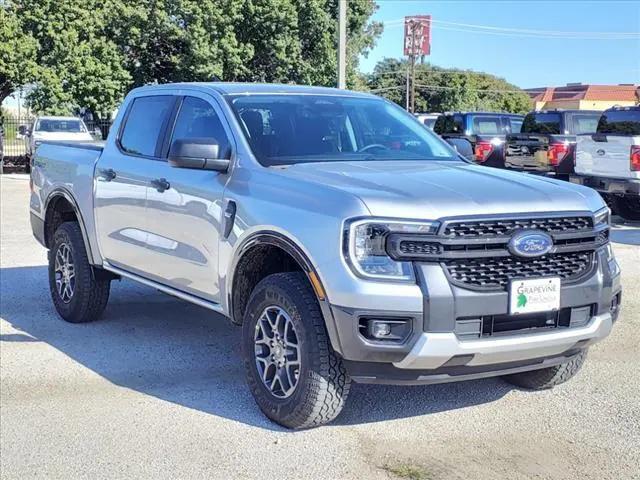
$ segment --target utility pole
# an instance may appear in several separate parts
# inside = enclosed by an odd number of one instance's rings
[[[346,46],[347,41],[346,28],[347,0],[338,0],[338,78],[337,87],[341,89],[346,89]]]
[[[416,29],[421,25],[417,22],[411,22],[410,27],[411,48],[409,57],[410,61],[410,75],[411,79],[410,104],[410,109],[408,109],[411,113],[415,113],[415,74],[416,52]]]

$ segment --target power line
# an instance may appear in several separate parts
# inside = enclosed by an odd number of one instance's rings
[[[593,32],[541,30],[518,28],[499,27],[491,25],[472,24],[431,19],[432,27],[437,29],[457,31],[472,33],[481,33],[508,36],[539,37],[573,39],[623,40],[628,39],[640,39],[640,32]],[[383,22],[384,26],[391,27],[400,26],[404,24],[404,19]]]

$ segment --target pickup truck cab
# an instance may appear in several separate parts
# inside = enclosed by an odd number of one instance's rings
[[[571,178],[571,182],[589,186],[599,191],[615,211],[624,218],[631,220],[640,220],[640,107],[615,107],[604,112],[599,120],[595,134],[578,137],[575,173]]]
[[[509,169],[553,174],[560,178],[567,180],[574,168],[576,139],[577,135],[594,133],[601,113],[597,111],[571,110],[532,111],[526,115],[520,132],[514,132],[506,136],[505,165]]]
[[[352,381],[368,383],[422,384],[501,376],[525,388],[548,388],[572,377],[582,365],[589,346],[608,335],[617,316],[620,294],[619,270],[609,243],[609,210],[595,190],[568,183],[479,166],[467,161],[398,105],[369,94],[319,87],[230,83],[187,83],[141,87],[127,94],[104,146],[42,143],[34,159],[30,208],[34,236],[49,249],[49,285],[53,303],[60,316],[71,323],[97,320],[107,305],[111,280],[125,277],[211,310],[242,326],[241,349],[248,385],[260,409],[272,420],[291,428],[313,427],[334,419],[344,405]]]
[[[523,119],[521,115],[490,112],[460,112],[456,113],[447,113],[440,116],[434,126],[433,130],[449,143],[455,147],[457,151],[470,160],[482,165],[500,168],[504,168],[504,142],[507,134],[520,131]]]
[[[80,118],[59,116],[40,116],[35,118],[30,127],[24,126],[19,127],[19,133],[24,136],[25,142],[25,146],[27,158],[31,159],[37,147],[44,141],[91,142],[92,138],[87,127]]]

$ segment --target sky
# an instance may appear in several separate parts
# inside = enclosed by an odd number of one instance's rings
[[[402,57],[403,29],[401,21],[405,15],[431,14],[433,19],[432,30],[431,55],[425,60],[440,67],[478,70],[494,74],[522,88],[565,85],[570,82],[601,84],[640,83],[640,1],[530,1],[378,0],[379,8],[372,19],[386,23],[384,32],[367,58],[361,58],[360,71],[370,72],[378,61],[386,57]],[[527,31],[496,30],[488,28],[480,30],[465,25],[477,25]],[[563,32],[548,36],[548,31]]]

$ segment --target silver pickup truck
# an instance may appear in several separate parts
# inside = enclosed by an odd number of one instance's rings
[[[227,83],[186,83],[138,88],[127,95],[104,146],[42,143],[33,161],[30,208],[33,233],[49,251],[49,278],[52,301],[61,318],[73,323],[96,320],[106,307],[111,280],[126,277],[223,315],[242,328],[242,353],[248,384],[261,410],[276,423],[292,428],[314,427],[337,417],[345,402],[352,382],[406,384],[436,383],[499,376],[516,385],[533,389],[549,388],[572,377],[583,364],[588,347],[608,335],[618,315],[621,291],[619,269],[609,243],[610,213],[596,191],[583,186],[471,164],[402,109],[373,95],[325,88]]]

